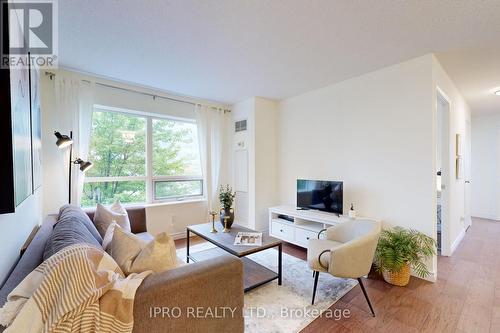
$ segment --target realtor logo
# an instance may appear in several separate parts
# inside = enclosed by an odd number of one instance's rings
[[[29,1],[13,0],[1,0],[2,29],[2,58],[1,65],[3,68],[8,67],[23,67],[28,66],[27,59],[29,53],[31,63],[43,68],[52,68],[57,67],[57,1],[49,0],[33,0]]]

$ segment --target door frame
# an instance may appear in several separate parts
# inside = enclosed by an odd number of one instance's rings
[[[465,136],[464,145],[465,143],[464,152],[464,203],[464,226],[466,230],[472,225],[471,208],[471,193],[472,159],[472,144],[471,140],[472,134],[472,124],[470,119],[466,119],[465,124]]]
[[[452,173],[453,169],[451,165],[454,161],[450,155],[451,151],[450,146],[451,141],[450,136],[450,118],[452,107],[452,101],[442,89],[437,86],[436,89],[436,96],[435,100],[436,106],[436,111],[434,117],[435,125],[435,158],[437,161],[437,139],[440,132],[442,130],[441,156],[442,172],[441,181],[442,185],[441,198],[441,256],[451,256],[451,250],[449,218],[450,207],[449,190],[452,178]],[[437,237],[437,194],[436,190],[437,178],[437,163],[434,163],[434,188],[435,198],[434,203],[435,221],[434,225],[436,237]],[[443,115],[441,126],[441,128],[438,128],[438,117],[440,98],[447,103],[447,107]]]

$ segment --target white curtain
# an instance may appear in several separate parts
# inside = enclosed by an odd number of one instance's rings
[[[72,159],[80,158],[85,161],[88,159],[88,152],[91,130],[91,123],[93,107],[93,98],[94,84],[58,74],[56,77],[55,94],[56,106],[56,111],[59,116],[59,127],[54,129],[59,131],[63,134],[69,135],[71,130],[73,133],[73,155]],[[80,205],[81,197],[83,191],[84,175],[79,169],[77,165],[72,166],[72,178],[71,203]],[[64,158],[64,169],[67,171],[69,160],[68,154],[70,148],[67,148],[66,154],[61,154]],[[67,172],[64,172],[63,181],[66,189],[69,180]],[[57,185],[61,182],[55,182]]]
[[[208,209],[217,211],[221,208],[218,196],[221,183],[221,168],[223,156],[223,150],[225,146],[225,114],[223,109],[209,107],[201,105],[196,105],[195,109],[198,129],[198,134],[203,175],[205,184],[205,191],[208,202]]]

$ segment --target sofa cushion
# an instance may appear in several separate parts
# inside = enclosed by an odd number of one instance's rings
[[[126,209],[129,219],[130,223],[131,231],[135,234],[143,232],[147,232],[146,217],[146,210],[144,206],[127,206]],[[86,213],[93,222],[94,220],[95,212],[95,208],[90,208],[85,210]]]
[[[103,238],[102,246],[105,251],[109,253],[111,253],[111,243],[113,239],[114,233],[115,228],[120,228],[120,227],[117,223],[113,222],[108,228]],[[147,243],[155,239],[154,238],[153,236],[147,232],[141,232],[141,233],[134,234],[143,241]]]
[[[166,233],[160,233],[149,242],[144,240],[140,237],[125,230],[119,227],[115,227],[114,232],[113,239],[110,245],[110,253],[125,274],[136,273],[140,273],[144,271],[151,270],[155,272],[160,272],[179,266],[179,261],[177,257],[175,245],[172,238]]]
[[[101,244],[102,242],[102,238],[93,222],[90,219],[86,213],[79,207],[75,205],[67,204],[60,208],[58,217],[57,219],[58,223],[62,221],[68,220],[74,220],[79,222],[83,224],[96,240]]]
[[[108,208],[98,203],[96,209],[94,216],[94,223],[99,233],[103,238],[109,226],[114,222],[118,224],[122,228],[128,231],[131,231],[130,221],[126,210],[118,200],[112,206]]]
[[[45,260],[62,249],[68,246],[80,243],[86,243],[101,247],[100,243],[83,222],[80,214],[73,214],[74,210],[70,210],[61,214],[60,213],[60,218],[54,227],[53,232],[47,242],[44,249],[43,258]]]
[[[114,229],[118,226],[114,221],[108,228],[103,238],[102,247],[104,250],[105,251],[109,253],[110,245],[112,241],[114,233]]]
[[[147,242],[151,242],[150,241],[154,240],[154,238],[150,233],[146,232],[142,232],[140,233],[134,234],[143,240],[143,241]]]

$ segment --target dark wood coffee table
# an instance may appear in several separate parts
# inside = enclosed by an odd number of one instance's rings
[[[242,259],[244,268],[244,291],[246,292],[252,289],[274,280],[278,279],[278,285],[282,285],[282,244],[281,240],[271,237],[263,233],[262,246],[250,246],[234,245],[235,238],[238,232],[257,232],[248,228],[237,225],[233,225],[229,233],[223,233],[222,228],[218,227],[218,233],[211,233],[212,225],[210,222],[205,224],[192,225],[187,227],[187,263],[190,260],[197,261],[210,259],[222,255],[220,254],[228,253]],[[263,251],[274,247],[278,247],[278,273],[265,267],[246,257],[251,254]],[[190,253],[190,233],[192,233],[217,246],[214,248],[194,253]]]

